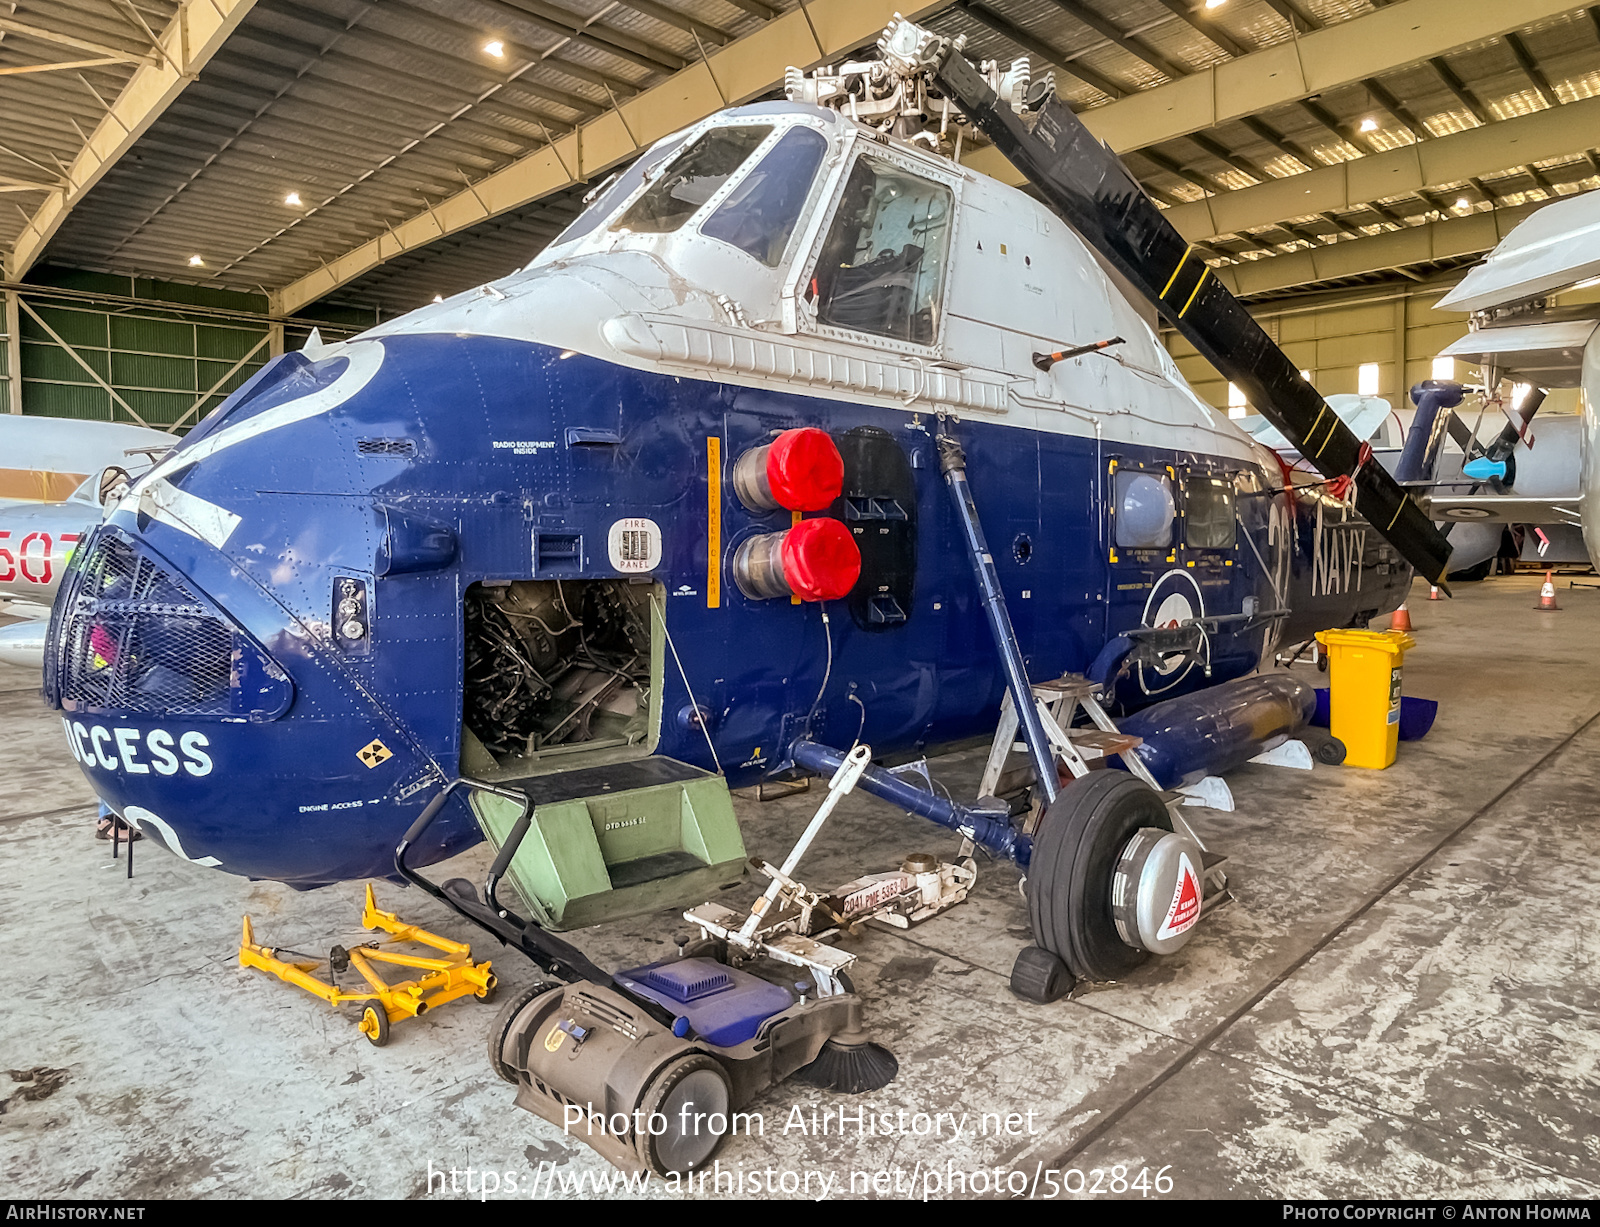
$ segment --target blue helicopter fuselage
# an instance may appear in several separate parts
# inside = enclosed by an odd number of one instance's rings
[[[1082,671],[1124,631],[1210,619],[1201,650],[1135,665],[1117,685],[1117,701],[1134,707],[1246,674],[1320,627],[1357,624],[1400,603],[1410,571],[1320,486],[1290,487],[1277,459],[1195,396],[1154,334],[1066,226],[1026,195],[816,107],[766,103],[725,113],[650,150],[526,270],[343,341],[276,358],[143,479],[76,555],[54,612],[45,683],[70,747],[101,798],[181,857],[303,887],[391,873],[398,837],[445,782],[462,774],[555,773],[654,753],[722,772],[739,787],[781,768],[796,736],[905,754],[991,731],[1005,687],[933,445],[940,431],[956,436],[1031,677]],[[534,749],[514,764],[485,748],[466,663],[473,595],[521,584],[551,584],[561,607],[597,580],[630,585],[648,628],[649,681],[635,688],[632,731],[592,750],[581,740]],[[849,600],[816,603],[747,597],[732,569],[742,542],[791,527],[797,513],[749,510],[731,483],[737,457],[799,426],[820,427],[863,462],[831,509],[860,542],[864,570]],[[482,837],[466,806],[454,801],[416,860],[448,856]],[[1168,508],[1169,532],[1127,536],[1117,518],[1140,510],[1133,475]],[[874,212],[839,258],[839,216],[860,209],[861,163],[876,175]],[[1040,371],[1032,355],[1116,335],[1123,344]],[[836,268],[862,274],[849,311],[827,296]],[[626,224],[664,184],[678,213]],[[735,151],[721,171],[705,151],[712,136]],[[899,540],[888,571],[873,541]],[[496,668],[523,668],[512,648]]]

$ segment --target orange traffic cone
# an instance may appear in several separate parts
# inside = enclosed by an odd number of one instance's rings
[[[1414,630],[1406,604],[1402,603],[1400,607],[1393,612],[1390,631],[1409,632]]]
[[[1430,601],[1436,601],[1440,600],[1439,590],[1437,586],[1431,586],[1429,598]]]
[[[1552,576],[1552,572],[1547,570],[1546,577],[1540,591],[1539,599],[1536,609],[1554,611],[1561,608],[1557,602]]]

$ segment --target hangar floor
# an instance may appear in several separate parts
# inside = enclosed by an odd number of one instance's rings
[[[1243,769],[1232,777],[1238,812],[1189,811],[1211,844],[1228,853],[1237,902],[1209,918],[1180,955],[1148,964],[1129,980],[1041,1008],[1012,997],[1006,978],[1028,923],[1011,869],[989,867],[969,903],[907,935],[873,932],[858,937],[869,1022],[902,1063],[900,1078],[865,1102],[792,1085],[757,1101],[766,1135],[733,1138],[720,1153],[722,1168],[775,1182],[812,1173],[808,1191],[901,1187],[978,1168],[1056,1177],[1104,1194],[1161,1168],[1179,1197],[1594,1196],[1600,1145],[1600,941],[1593,910],[1600,893],[1600,591],[1561,589],[1562,613],[1533,611],[1537,581],[1525,576],[1462,586],[1455,602],[1413,602],[1419,645],[1406,664],[1406,691],[1442,701],[1436,729],[1388,771]],[[566,1192],[611,1170],[580,1142],[514,1108],[482,1056],[487,1011],[467,1002],[397,1027],[389,1048],[372,1049],[345,1015],[235,963],[240,912],[249,911],[263,940],[308,950],[357,937],[358,884],[304,895],[199,869],[142,843],[131,884],[93,836],[87,788],[25,673],[0,666],[0,737],[9,783],[0,823],[0,965],[5,968],[4,1066],[65,1068],[67,1080],[51,1098],[29,1102],[0,1083],[0,1174],[14,1197],[428,1196],[463,1197],[493,1171],[504,1196]],[[943,834],[860,795],[846,800],[801,875],[821,885],[888,866],[913,849],[948,851]],[[680,924],[669,915],[578,935],[600,963],[637,963],[662,952]],[[751,853],[777,856],[800,831],[821,793],[739,807]],[[379,904],[449,933],[467,928],[426,897],[380,886]],[[970,753],[935,764],[945,782],[971,790],[982,759]],[[894,1131],[859,1137],[854,1114],[891,1115]],[[515,955],[496,957],[507,989],[532,978]],[[1020,1114],[1014,1134],[980,1114]]]

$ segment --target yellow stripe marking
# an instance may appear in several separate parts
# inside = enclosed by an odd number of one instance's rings
[[[720,608],[720,543],[721,517],[720,513],[721,491],[720,456],[720,438],[712,436],[707,438],[708,517],[706,600],[708,608]]]
[[[1338,424],[1338,419],[1336,415],[1330,423],[1325,437],[1322,444],[1314,455],[1319,458],[1331,439],[1333,434]],[[1317,421],[1321,420],[1323,413],[1329,407],[1325,404],[1322,411],[1319,411]],[[1308,443],[1311,437],[1308,434]],[[1315,428],[1315,422],[1313,428],[1313,433]]]
[[[796,510],[791,512],[791,528],[798,525],[802,519],[802,513]],[[802,598],[798,595],[791,595],[791,605],[798,605],[802,604]],[[759,757],[759,749],[756,756]]]
[[[1166,294],[1170,289],[1177,279],[1183,267],[1192,248],[1186,248],[1184,255],[1180,260],[1169,280],[1158,295],[1158,298],[1164,298]]]
[[[1403,512],[1405,504],[1405,500],[1403,497],[1394,516],[1387,527],[1386,531],[1391,530],[1400,517]]]
[[[1179,319],[1183,318],[1187,311],[1193,303],[1210,272],[1209,266],[1202,271],[1190,296],[1179,313]]]

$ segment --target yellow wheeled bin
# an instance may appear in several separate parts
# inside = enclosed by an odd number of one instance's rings
[[[1329,659],[1330,694],[1330,732],[1346,746],[1346,765],[1377,769],[1391,765],[1396,759],[1401,705],[1402,665],[1405,652],[1416,645],[1414,638],[1403,632],[1338,629],[1318,632],[1315,637],[1327,651]]]

